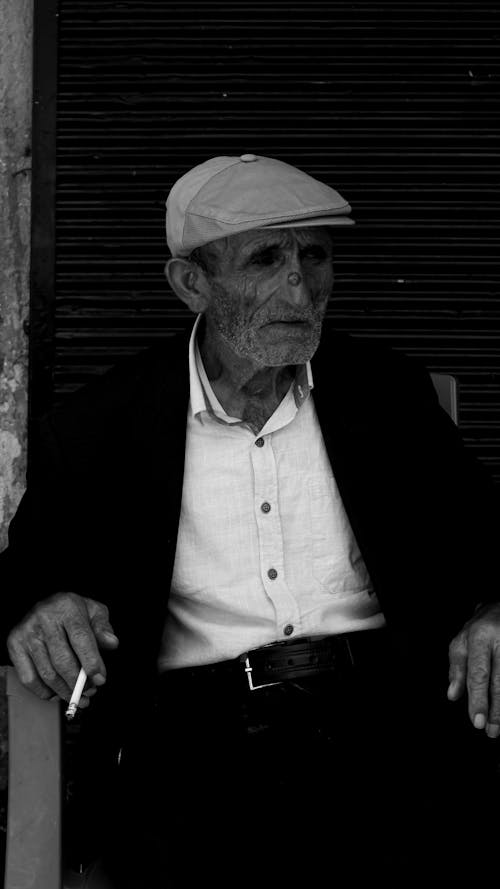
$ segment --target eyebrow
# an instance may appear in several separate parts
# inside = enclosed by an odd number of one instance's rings
[[[243,256],[243,263],[246,264],[253,260],[257,255],[276,249],[280,249],[283,245],[283,241],[264,242],[253,244],[251,248],[249,248],[250,252],[246,255]]]
[[[280,241],[276,241],[274,242],[262,243],[256,246],[254,244],[248,255],[243,257],[243,265],[247,265],[254,259],[261,254],[265,253],[274,249],[280,249],[284,244]],[[310,243],[302,245],[299,250],[300,253],[310,250],[317,250],[322,252],[326,256],[328,253],[328,248],[324,245],[316,242],[310,242]]]

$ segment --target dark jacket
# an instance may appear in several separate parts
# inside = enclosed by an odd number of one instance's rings
[[[10,546],[0,557],[4,637],[34,602],[57,590],[74,590],[106,603],[120,643],[119,651],[107,656],[110,692],[145,693],[153,676],[167,605],[181,501],[186,422],[189,394],[188,331],[120,365],[70,398],[65,405],[41,422],[29,486],[10,528]],[[333,470],[348,515],[390,629],[404,656],[439,659],[446,689],[448,643],[480,601],[500,599],[497,583],[498,510],[495,490],[483,470],[465,450],[456,426],[440,407],[428,373],[419,363],[397,352],[343,334],[326,332],[313,361],[314,401]]]

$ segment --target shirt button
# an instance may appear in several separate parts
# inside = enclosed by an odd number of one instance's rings
[[[291,624],[287,624],[284,628],[283,632],[285,636],[289,636],[293,633],[294,629],[293,625]]]
[[[264,502],[261,504],[261,508],[262,512],[267,513],[269,513],[271,509],[271,505],[267,502]]]
[[[269,578],[272,580],[276,579],[278,575],[278,573],[275,568],[270,568],[267,573]]]
[[[264,439],[261,437],[255,441],[256,446],[259,447],[263,447],[264,445]]]

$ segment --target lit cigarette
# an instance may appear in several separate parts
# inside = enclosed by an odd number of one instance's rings
[[[68,720],[72,720],[76,713],[87,677],[85,670],[81,667],[68,707],[65,714]]]

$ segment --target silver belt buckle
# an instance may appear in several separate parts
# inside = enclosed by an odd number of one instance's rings
[[[245,660],[245,672],[247,676],[248,683],[250,690],[257,690],[263,688],[280,684],[282,684],[280,681],[264,683],[260,685],[254,685],[252,678],[252,671],[253,669],[250,663],[248,656]]]

